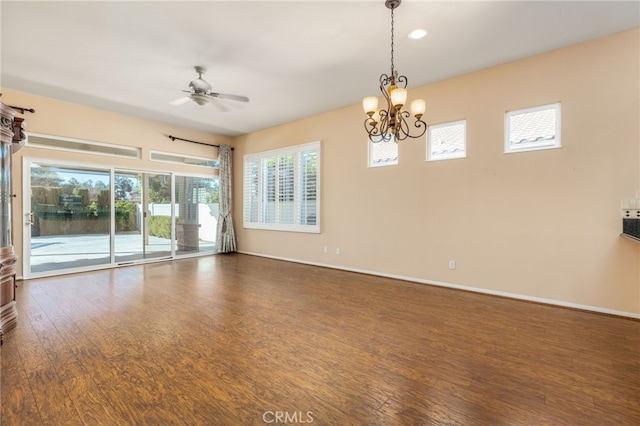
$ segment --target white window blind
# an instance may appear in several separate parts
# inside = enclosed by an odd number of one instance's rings
[[[319,232],[319,176],[320,142],[315,142],[282,149],[263,152],[244,156],[244,169],[243,220],[245,228],[253,228],[305,232]]]

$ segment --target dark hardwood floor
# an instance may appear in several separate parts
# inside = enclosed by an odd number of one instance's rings
[[[17,291],[19,316],[17,328],[6,334],[1,351],[1,425],[117,425],[205,425],[297,424],[340,425],[640,425],[640,321],[530,303],[358,274],[241,255],[220,255],[21,282]]]

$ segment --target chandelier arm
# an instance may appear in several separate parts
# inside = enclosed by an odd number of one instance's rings
[[[397,133],[401,136],[398,140],[404,140],[407,136],[411,137],[407,119],[410,118],[410,113],[407,111],[401,110],[397,112],[398,129]]]
[[[393,137],[393,133],[384,133],[380,132],[377,128],[375,128],[370,131],[368,129],[368,135],[371,142],[376,144],[382,142],[387,142],[391,141]]]
[[[416,118],[416,120],[414,124],[414,127],[420,130],[420,133],[414,136],[410,136],[413,138],[417,138],[420,137],[425,134],[426,131],[428,127],[425,121],[424,121],[420,118],[421,119]]]
[[[376,122],[371,118],[368,117],[365,121],[364,123],[364,127],[368,134],[370,139],[373,141],[372,137],[379,135],[380,133],[379,129]]]
[[[383,95],[387,102],[388,107],[390,104],[390,97],[387,89],[392,83],[393,85],[393,76],[389,76],[383,73],[380,77],[380,91]]]
[[[420,131],[416,134],[411,134],[411,130],[409,127],[408,122],[404,119],[410,117],[410,115],[407,111],[403,111],[402,115],[403,119],[401,124],[401,128],[398,136],[398,140],[404,140],[407,138],[418,138],[424,135],[428,127],[426,123],[420,119],[416,119],[413,126],[414,128]]]
[[[364,122],[364,127],[367,132],[368,133],[375,132],[376,128],[376,121],[372,118],[367,116],[367,117]]]
[[[388,85],[391,79],[391,78],[389,75],[385,74],[381,74],[380,78],[379,78],[381,86],[382,87]]]
[[[380,118],[379,128],[381,136],[385,136],[388,132],[390,120],[389,119],[389,112],[386,110],[382,110],[379,112]]]
[[[408,81],[407,77],[403,75],[398,75],[400,76],[396,76],[395,81],[395,85],[398,87],[406,88],[408,83]]]
[[[387,110],[382,110],[379,112],[380,120],[378,123],[373,118],[369,117],[365,118],[364,126],[369,136],[370,141],[374,143],[387,142],[391,140],[391,136],[389,132],[389,126],[390,121],[389,114]]]

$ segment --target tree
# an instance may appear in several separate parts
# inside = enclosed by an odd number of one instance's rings
[[[73,194],[73,190],[78,187],[80,187],[80,182],[75,178],[71,178],[68,180],[61,184],[62,192],[64,194]]]
[[[91,200],[97,200],[99,195],[102,190],[108,190],[109,186],[104,182],[100,180],[94,181],[90,180],[83,183],[83,186],[89,189],[89,196]]]
[[[148,199],[150,203],[162,204],[166,204],[171,202],[171,191],[169,177],[168,175],[157,175],[149,178],[148,193]]]
[[[130,178],[125,176],[116,176],[114,186],[115,192],[115,196],[117,200],[127,200],[131,199],[130,194],[134,189]]]
[[[31,186],[54,187],[60,187],[64,179],[60,177],[60,176],[54,167],[46,166],[38,166],[32,165],[31,170]]]

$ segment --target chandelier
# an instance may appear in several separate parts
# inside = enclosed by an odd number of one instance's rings
[[[397,142],[408,137],[415,138],[423,136],[427,128],[426,123],[421,119],[426,109],[425,101],[421,99],[414,100],[410,105],[410,112],[403,109],[407,101],[407,78],[396,71],[394,67],[394,10],[401,4],[401,0],[385,0],[385,6],[391,10],[391,73],[380,75],[380,90],[386,101],[386,109],[378,109],[378,97],[372,96],[363,98],[363,109],[367,115],[364,126],[369,136],[370,141],[375,143],[383,141],[387,142],[393,140]],[[408,121],[412,115],[415,119],[412,127]]]

